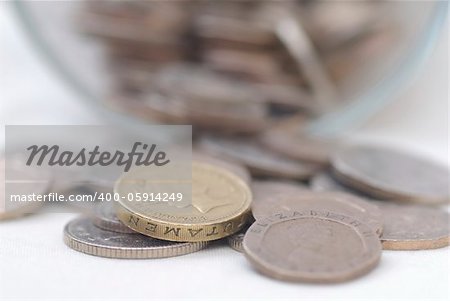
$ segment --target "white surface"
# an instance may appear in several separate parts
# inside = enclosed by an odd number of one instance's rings
[[[210,300],[216,298],[247,300],[251,298],[280,300],[287,298],[296,300],[321,299],[331,300],[392,299],[449,300],[450,248],[427,251],[384,251],[380,265],[371,273],[355,281],[337,285],[313,285],[284,283],[266,278],[254,272],[243,256],[223,245],[217,245],[197,253],[174,258],[155,260],[113,260],[81,254],[66,247],[62,240],[62,228],[75,214],[41,213],[26,218],[0,223],[0,300],[12,298],[34,298],[46,300],[53,298],[123,299],[128,298],[153,299],[185,298]],[[36,53],[33,47],[19,28],[7,6],[2,3],[0,9],[1,44],[0,49],[0,114],[2,124],[86,124],[99,123],[98,119]],[[447,39],[443,39],[427,69],[412,88],[382,113],[373,118],[367,126],[350,135],[361,140],[381,140],[424,153],[436,160],[448,163],[448,69],[443,67],[443,63],[448,64],[447,53]]]

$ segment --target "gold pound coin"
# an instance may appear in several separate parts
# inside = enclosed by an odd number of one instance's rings
[[[149,168],[142,168],[133,170],[123,175],[116,184],[115,191],[120,197],[117,210],[117,216],[125,225],[138,232],[148,236],[165,240],[191,242],[216,240],[230,235],[237,232],[246,224],[249,214],[252,195],[249,187],[243,180],[225,169],[205,163],[192,162],[192,197],[191,202],[185,202],[178,204],[171,202],[129,202],[126,196],[137,192],[148,193],[161,189],[155,181],[146,181],[154,171]]]

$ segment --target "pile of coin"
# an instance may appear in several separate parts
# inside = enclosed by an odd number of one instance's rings
[[[448,186],[449,172],[446,168],[407,153],[379,146],[361,146],[347,147],[330,153],[330,168],[311,172],[309,186],[298,178],[278,176],[276,164],[268,165],[261,154],[253,158],[247,142],[239,138],[228,137],[224,146],[215,140],[198,141],[197,147],[210,143],[214,146],[202,148],[203,153],[195,153],[192,168],[192,203],[169,209],[167,204],[146,204],[123,201],[99,204],[92,218],[75,219],[65,227],[65,241],[72,248],[85,253],[107,257],[126,258],[154,258],[180,255],[199,250],[207,245],[208,241],[225,239],[231,248],[244,253],[256,270],[267,276],[285,281],[329,283],[346,281],[364,275],[377,266],[383,250],[414,250],[440,248],[449,245],[449,213],[435,205],[449,203]],[[139,168],[123,175],[116,183],[115,190],[119,195],[157,190],[152,181],[146,182],[151,172],[148,168]],[[265,166],[266,170],[263,177],[257,168],[254,172],[253,164]],[[260,144],[258,152],[271,152]],[[374,192],[385,197],[372,198]],[[245,166],[250,167],[251,179]],[[294,163],[300,160],[289,157]],[[284,156],[276,151],[273,155]]]
[[[437,206],[449,203],[449,169],[407,153],[382,147],[366,146],[340,147],[338,141],[309,136],[303,129],[310,117],[326,109],[352,65],[368,58],[371,41],[390,31],[379,24],[380,2],[314,2],[211,1],[91,1],[80,17],[83,31],[102,40],[107,47],[110,65],[116,81],[115,92],[107,101],[137,115],[162,123],[192,124],[194,128],[191,199],[176,206],[166,203],[124,202],[128,194],[161,191],[150,168],[137,168],[123,174],[109,190],[126,197],[115,202],[102,202],[81,210],[86,215],[68,223],[64,230],[64,241],[70,248],[92,255],[114,258],[159,258],[188,254],[205,248],[212,241],[223,241],[244,254],[257,271],[270,277],[288,281],[328,283],[346,281],[361,276],[376,267],[383,250],[413,250],[438,248],[449,245],[448,213]],[[13,216],[3,209],[0,219]],[[180,187],[187,184],[180,180]]]
[[[449,212],[437,206],[449,204],[448,181],[450,172],[447,168],[403,151],[370,145],[346,147],[330,153],[329,167],[311,174],[308,181],[279,176],[263,159],[260,163],[266,167],[264,176],[245,167],[258,164],[258,160],[250,160],[248,155],[223,155],[245,152],[248,143],[237,138],[221,152],[195,152],[192,164],[192,200],[173,207],[168,203],[130,202],[123,198],[116,202],[100,202],[82,210],[85,216],[70,221],[64,229],[64,241],[72,249],[92,255],[114,258],[158,258],[182,255],[201,250],[211,241],[226,241],[231,248],[244,253],[256,270],[267,276],[285,281],[329,283],[346,281],[364,275],[377,266],[383,250],[419,250],[449,246]],[[122,175],[115,185],[114,191],[123,197],[133,193],[158,191],[161,181],[154,183],[154,172],[147,167],[134,169]],[[0,212],[0,219],[17,217],[21,212],[14,210]],[[36,191],[49,190],[41,182],[37,182]],[[268,151],[260,143],[261,151]],[[300,160],[288,157],[296,163]]]
[[[235,171],[242,168],[231,163],[211,164],[212,159],[207,159],[194,162],[192,166],[192,184],[193,198],[191,203],[168,209],[167,203],[150,203],[130,202],[124,198],[117,202],[106,202],[97,205],[91,217],[77,219],[69,223],[64,230],[66,244],[75,250],[93,255],[118,258],[154,258],[181,255],[197,251],[205,247],[208,241],[221,239],[238,231],[248,223],[251,198],[250,189],[242,174],[230,172],[224,165]],[[152,183],[144,184],[149,174],[149,168],[137,169],[123,175],[116,184],[115,192],[121,195],[126,195],[139,192],[152,191]]]
[[[303,116],[309,118],[333,109],[339,101],[344,86],[360,64],[376,56],[380,57],[389,51],[395,34],[395,24],[385,19],[386,4],[378,1],[350,2],[337,3],[316,1],[220,1],[95,1],[87,3],[79,18],[79,28],[84,34],[94,37],[104,46],[108,70],[113,79],[113,92],[104,99],[108,106],[154,121],[167,123],[192,124],[196,130],[220,131],[238,133],[257,133],[293,116]]]

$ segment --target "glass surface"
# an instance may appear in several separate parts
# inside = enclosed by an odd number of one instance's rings
[[[321,135],[334,135],[361,123],[392,100],[396,94],[412,80],[429,54],[445,21],[447,9],[447,2],[419,1],[406,2],[400,1],[389,1],[382,4],[387,6],[385,18],[390,22],[394,22],[397,31],[395,40],[388,54],[372,58],[358,66],[357,70],[340,84],[339,98],[336,102],[337,106],[312,121],[308,128],[310,132]],[[103,46],[95,40],[81,34],[77,28],[77,15],[83,8],[83,1],[44,2],[34,1],[17,1],[14,5],[20,19],[36,45],[44,54],[49,61],[81,96],[88,104],[110,116],[111,110],[105,106],[102,99],[110,88],[110,77],[106,68]],[[114,121],[127,125],[140,121],[134,117],[128,118],[121,114],[112,113]]]

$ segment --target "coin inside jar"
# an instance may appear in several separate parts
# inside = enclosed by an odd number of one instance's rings
[[[390,250],[412,250],[433,249],[448,246],[450,241],[449,218],[449,214],[445,211],[440,209],[418,205],[400,205],[379,201],[376,202],[382,213],[384,218],[384,230],[381,238],[383,249]]]
[[[302,212],[296,211],[280,212],[261,220],[255,222],[246,233],[243,244],[246,257],[259,272],[270,277],[282,280],[302,282],[315,282],[326,283],[347,281],[367,273],[378,264],[381,254],[381,244],[377,235],[367,226],[354,218],[327,211],[319,211],[310,210]]]
[[[450,174],[448,169],[431,161],[413,155],[399,150],[390,149],[374,146],[355,146],[340,151],[333,156],[332,165],[334,174],[338,180],[346,185],[363,192],[376,198],[415,202],[425,204],[434,204],[445,203],[449,201],[449,184]]]
[[[198,251],[206,246],[206,242],[184,243],[177,243],[154,239],[143,235],[137,234],[118,233],[101,229],[95,226],[89,218],[78,218],[68,223],[64,229],[64,241],[67,246],[77,251],[88,254],[102,257],[132,259],[160,258],[178,256]]]

